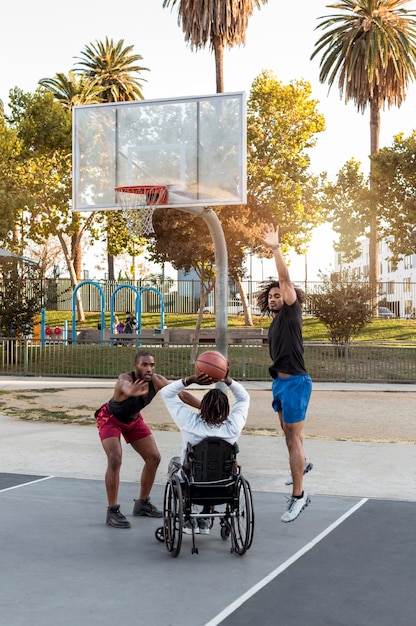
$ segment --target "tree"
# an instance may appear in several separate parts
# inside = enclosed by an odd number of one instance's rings
[[[149,69],[136,64],[142,60],[142,56],[138,54],[132,54],[133,46],[124,46],[124,39],[119,40],[116,44],[112,39],[106,37],[105,42],[97,41],[93,44],[87,45],[81,55],[74,71],[79,72],[93,83],[91,85],[100,89],[100,102],[119,102],[139,99],[143,101],[142,83],[147,81],[139,74]],[[114,254],[121,250],[118,238],[120,219],[116,212],[107,212],[106,219],[108,236],[107,240],[108,250],[108,274],[110,280],[114,280]],[[116,234],[115,238],[111,236],[112,232]]]
[[[178,5],[178,26],[182,25],[185,36],[185,41],[189,42],[191,47],[197,50],[205,47],[209,43],[210,51],[214,50],[216,73],[216,93],[224,93],[223,60],[224,48],[238,46],[245,43],[248,21],[252,14],[254,7],[260,8],[261,4],[266,4],[268,0],[242,0],[238,3],[233,0],[207,0],[202,3],[197,0],[163,0],[163,8]]]
[[[70,110],[64,108],[54,98],[52,94],[40,88],[33,94],[25,94],[19,89],[12,90],[10,102],[11,114],[9,122],[20,142],[20,150],[14,161],[13,170],[8,179],[10,185],[7,196],[7,201],[14,202],[17,210],[15,221],[21,225],[20,239],[23,247],[25,238],[41,244],[51,235],[58,237],[67,263],[72,286],[75,287],[80,279],[82,251],[81,243],[83,235],[91,228],[94,222],[94,214],[90,214],[86,217],[71,211],[72,182],[71,177],[71,155],[72,139]],[[77,299],[78,317],[81,322],[84,318],[81,300]]]
[[[416,173],[415,169],[416,155],[416,131],[408,137],[404,137],[402,133],[395,137],[392,146],[381,149],[373,158],[373,172],[375,188],[379,204],[383,207],[383,219],[380,230],[382,235],[388,242],[392,260],[395,264],[402,256],[415,254],[416,245]]]
[[[58,101],[66,108],[72,110],[72,106],[86,105],[101,102],[103,98],[103,94],[102,86],[98,84],[92,79],[82,74],[78,74],[71,70],[66,75],[62,73],[57,73],[54,78],[44,78],[39,80],[40,85],[51,92]]]
[[[344,261],[348,262],[352,261],[359,256],[361,247],[359,240],[365,233],[369,223],[369,192],[367,179],[360,170],[360,164],[352,158],[338,173],[335,183],[325,183],[323,189],[323,204],[326,209],[329,219],[332,223],[334,231],[340,235],[339,240],[334,247],[337,252],[341,253]]]
[[[330,278],[321,274],[321,283],[317,293],[312,295],[312,306],[317,317],[328,328],[328,332],[331,343],[342,346],[349,343],[371,319],[373,315],[373,302],[376,290],[371,285],[352,280],[346,280],[341,275],[333,274]]]
[[[87,45],[81,55],[74,71],[83,74],[93,81],[94,86],[100,87],[102,102],[117,102],[134,100],[138,99],[143,100],[142,83],[147,81],[142,77],[135,75],[149,69],[136,64],[143,59],[140,54],[132,54],[133,45],[124,47],[124,40],[122,39],[115,43],[106,36],[105,42],[97,41],[93,44]]]
[[[0,308],[0,333],[6,337],[19,337],[30,334],[33,327],[33,317],[40,313],[42,305],[42,282],[40,278],[40,267],[26,264],[14,259],[10,261],[0,263],[1,275]]]
[[[16,131],[8,127],[4,118],[0,116],[0,241],[8,241],[11,232],[14,236],[17,218],[20,207],[18,197],[15,192],[18,186],[17,182],[19,177],[15,167],[16,162],[16,158],[19,154],[21,149],[21,143],[18,138]],[[16,252],[23,252],[23,250],[16,248]],[[18,245],[18,241],[14,241],[14,244]]]
[[[376,154],[379,148],[380,114],[386,103],[389,108],[394,105],[400,107],[405,98],[408,83],[416,77],[416,30],[415,13],[402,8],[409,0],[341,0],[329,7],[343,12],[319,18],[322,22],[316,27],[325,31],[316,44],[311,59],[322,53],[319,78],[321,82],[328,81],[330,89],[337,80],[340,93],[345,93],[345,102],[354,101],[359,112],[364,113],[370,107],[370,154]],[[371,194],[369,211],[370,257],[369,281],[376,284],[379,277],[378,249],[380,217],[375,197]],[[370,160],[370,192],[373,188],[373,168]]]
[[[214,260],[214,246],[208,228],[201,218],[173,209],[167,211],[163,209],[155,209],[153,220],[156,237],[149,242],[150,259],[157,263],[170,262],[175,269],[189,272],[193,269],[199,277],[200,283],[200,304],[196,327],[198,333],[201,323],[203,310],[209,294],[213,290],[215,277]]]

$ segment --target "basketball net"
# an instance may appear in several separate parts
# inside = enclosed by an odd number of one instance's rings
[[[153,213],[157,207],[167,203],[167,188],[164,186],[129,186],[115,188],[118,204],[122,207],[121,211],[125,221],[127,229],[129,235],[149,235],[154,234],[153,221]]]

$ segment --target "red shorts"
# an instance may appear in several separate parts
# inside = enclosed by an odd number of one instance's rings
[[[137,418],[131,422],[127,424],[117,419],[108,409],[108,404],[104,404],[95,414],[100,438],[102,440],[112,437],[117,437],[119,440],[121,433],[127,443],[131,443],[152,435],[151,431],[145,422],[140,412],[138,413]]]

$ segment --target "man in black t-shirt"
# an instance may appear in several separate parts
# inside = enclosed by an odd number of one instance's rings
[[[268,334],[269,349],[272,362],[270,373],[273,379],[272,389],[273,393],[273,408],[278,414],[285,437],[289,455],[291,478],[286,484],[293,484],[292,494],[286,510],[281,517],[282,522],[290,522],[296,519],[311,500],[303,491],[303,475],[312,469],[312,464],[307,461],[304,454],[302,430],[312,389],[312,381],[306,370],[304,359],[304,350],[302,334],[302,305],[306,296],[301,290],[294,287],[290,279],[288,269],[281,252],[279,240],[279,226],[264,225],[262,229],[262,239],[266,246],[270,247],[273,253],[279,280],[271,281],[263,285],[262,291],[257,298],[257,303],[263,313],[268,313],[273,317]]]

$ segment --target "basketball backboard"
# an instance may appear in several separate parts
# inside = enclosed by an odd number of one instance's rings
[[[73,211],[90,211],[122,208],[116,189],[123,186],[144,186],[163,185],[167,187],[166,208],[172,207],[233,205],[246,203],[246,113],[244,92],[195,97],[150,100],[80,106],[73,107]]]

